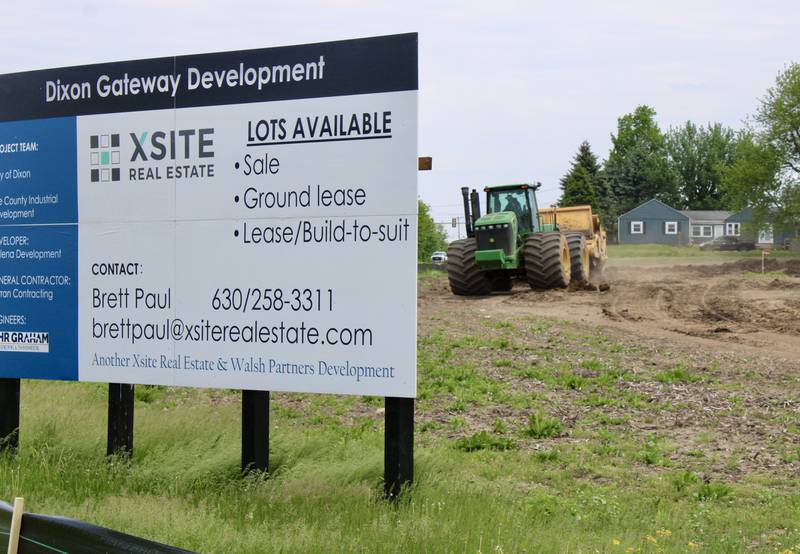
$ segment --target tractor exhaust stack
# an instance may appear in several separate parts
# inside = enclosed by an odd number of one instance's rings
[[[474,233],[475,224],[481,216],[480,202],[479,195],[475,188],[471,190],[470,196],[472,217],[472,221],[473,233]]]
[[[461,189],[463,200],[464,211],[465,217],[465,221],[466,235],[471,238],[474,237],[474,228],[472,222],[472,218],[470,212],[469,187],[462,187]]]

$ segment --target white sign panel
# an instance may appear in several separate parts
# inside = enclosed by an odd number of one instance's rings
[[[0,312],[0,348],[0,376],[92,381],[414,397],[416,392],[417,78],[417,35],[399,35],[342,42],[81,67],[0,76],[0,174],[13,176],[0,182],[0,258],[0,295],[10,293]]]

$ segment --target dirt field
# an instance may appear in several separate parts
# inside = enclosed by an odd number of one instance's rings
[[[761,260],[748,259],[707,265],[692,265],[648,264],[644,267],[632,265],[610,267],[598,282],[606,282],[611,288],[606,293],[584,291],[537,293],[519,286],[509,298],[497,301],[511,306],[520,305],[529,310],[533,303],[534,313],[620,329],[647,338],[662,340],[665,344],[709,351],[734,351],[776,359],[781,357],[795,361],[800,359],[800,260],[767,260],[765,275],[761,275]]]
[[[421,280],[419,299],[422,354],[427,336],[445,335],[454,339],[478,335],[500,342],[500,348],[457,349],[454,358],[471,363],[507,386],[512,395],[530,393],[540,401],[534,403],[567,426],[559,441],[594,440],[599,432],[610,429],[635,442],[653,445],[666,464],[729,480],[757,473],[788,477],[800,474],[800,260],[767,260],[767,274],[761,275],[761,260],[744,259],[719,263],[674,265],[668,260],[610,265],[600,283],[608,284],[608,290],[534,291],[519,283],[511,293],[482,298],[455,297],[450,293],[445,274]],[[498,417],[513,424],[525,417],[530,408],[513,401],[517,408],[473,405],[463,413],[468,425],[451,436],[465,435],[491,427]],[[528,448],[547,448],[547,441],[530,441]]]

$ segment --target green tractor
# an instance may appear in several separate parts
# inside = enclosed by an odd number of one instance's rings
[[[588,281],[590,264],[585,235],[579,232],[565,233],[560,231],[557,222],[542,223],[535,194],[541,184],[506,185],[486,187],[486,215],[481,216],[479,196],[474,188],[470,194],[468,186],[462,188],[467,238],[452,242],[448,249],[447,269],[450,286],[453,294],[468,296],[487,295],[494,291],[511,291],[514,279],[523,279],[534,289],[566,288],[572,281]]]

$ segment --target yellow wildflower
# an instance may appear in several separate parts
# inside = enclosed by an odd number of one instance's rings
[[[648,541],[654,544],[657,544],[657,539],[651,535],[648,535],[644,538]]]
[[[662,528],[656,532],[657,535],[663,537],[668,537],[672,535],[672,532],[668,529],[666,529]]]
[[[614,546],[618,546],[622,543],[621,542],[619,539],[615,538],[613,540],[612,538],[612,543]]]
[[[689,541],[687,545],[689,549],[698,549],[700,545],[692,541]]]

